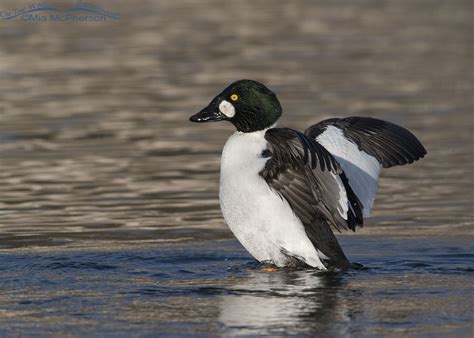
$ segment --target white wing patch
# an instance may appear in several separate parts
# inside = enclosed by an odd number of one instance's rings
[[[378,186],[378,179],[381,167],[380,163],[372,156],[361,150],[352,142],[345,137],[342,130],[334,126],[328,126],[324,132],[317,136],[316,140],[330,152],[336,159],[341,166],[345,173],[353,190],[359,199],[363,206],[363,216],[368,217],[373,206]]]
[[[333,175],[338,185],[339,189],[339,202],[338,211],[341,216],[346,220],[348,219],[347,215],[349,206],[349,204],[346,191],[342,181],[339,175]]]

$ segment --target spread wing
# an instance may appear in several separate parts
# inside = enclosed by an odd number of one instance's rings
[[[342,266],[349,264],[332,231],[331,226],[337,229],[355,229],[356,225],[362,224],[362,218],[360,202],[350,187],[346,178],[341,168],[332,155],[323,147],[314,140],[299,132],[288,128],[274,128],[268,130],[265,135],[271,157],[260,174],[274,191],[287,201],[303,224],[306,232],[316,249],[326,257],[331,265]]]
[[[331,153],[340,165],[346,175],[350,185],[362,204],[364,217],[368,217],[373,206],[376,192],[378,187],[378,179],[381,167],[389,167],[411,163],[421,158],[426,154],[426,150],[417,138],[409,131],[393,123],[372,118],[362,117],[349,117],[340,119],[336,118],[325,120],[310,127],[305,131],[306,135],[315,140]]]

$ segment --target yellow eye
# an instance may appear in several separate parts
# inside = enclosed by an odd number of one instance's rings
[[[232,101],[237,101],[238,99],[238,95],[236,94],[232,94],[230,97]]]

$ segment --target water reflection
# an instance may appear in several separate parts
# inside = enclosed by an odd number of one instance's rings
[[[219,320],[230,334],[250,335],[261,334],[276,334],[280,333],[293,334],[297,333],[340,334],[347,330],[347,326],[333,325],[342,322],[347,322],[351,316],[351,307],[347,305],[348,300],[341,297],[339,293],[345,288],[343,276],[336,273],[324,273],[313,271],[295,271],[281,270],[273,273],[267,273],[260,271],[251,271],[248,276],[229,288],[229,294],[224,295],[220,304]]]

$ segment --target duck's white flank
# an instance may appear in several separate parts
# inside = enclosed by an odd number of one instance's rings
[[[328,126],[327,129],[316,138],[317,142],[324,146],[336,159],[341,166],[345,173],[353,190],[363,205],[363,216],[368,217],[373,206],[378,186],[378,179],[381,167],[376,158],[358,149],[357,145],[345,137],[342,130],[334,126]]]
[[[220,190],[219,194],[222,213],[228,226],[247,251],[259,261],[270,261],[278,266],[285,266],[288,262],[288,256],[282,253],[282,251],[299,258],[309,265],[317,268],[326,269],[322,263],[317,251],[307,236],[303,225],[300,220],[296,217],[288,203],[273,191],[259,174],[268,159],[261,157],[262,151],[267,148],[267,143],[264,137],[266,130],[249,133],[236,132],[228,140],[223,150],[221,162]]]

